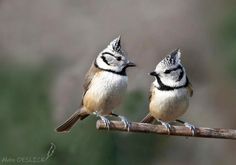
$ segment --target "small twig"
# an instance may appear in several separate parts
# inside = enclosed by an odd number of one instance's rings
[[[210,128],[202,127],[196,128],[196,131],[194,136],[192,136],[191,130],[183,126],[172,126],[172,130],[171,130],[169,135],[172,136],[183,136],[194,137],[213,138],[232,139],[236,140],[236,130],[231,129],[215,128]],[[168,135],[168,131],[167,130],[164,126],[160,125],[155,125],[144,123],[142,123],[132,122],[130,128],[129,132],[133,132],[150,133],[155,133],[163,135]],[[124,125],[123,122],[117,121],[111,121],[111,123],[109,129],[110,130],[122,131],[126,131],[127,133],[127,130]],[[96,124],[97,129],[102,130],[107,129],[107,128],[104,122],[100,120],[98,120]]]

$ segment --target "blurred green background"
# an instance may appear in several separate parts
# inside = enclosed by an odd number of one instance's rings
[[[46,161],[39,164],[166,164],[235,164],[236,142],[224,140],[176,137],[172,137],[149,134],[126,133],[96,130],[95,125],[97,118],[92,116],[75,126],[70,134],[58,134],[54,132],[54,128],[68,117],[79,105],[82,92],[83,77],[96,56],[111,40],[120,35],[124,46],[131,60],[137,62],[138,68],[128,70],[129,80],[129,85],[127,94],[122,105],[114,111],[133,121],[139,121],[147,112],[149,87],[153,79],[147,75],[167,53],[178,47],[182,50],[182,60],[194,88],[194,95],[190,102],[189,110],[182,119],[199,126],[235,128],[236,124],[235,116],[236,76],[236,3],[232,1],[204,1],[184,0],[167,2],[163,1],[130,1],[110,1],[56,0],[48,1],[14,0],[10,1],[0,0],[0,126],[1,130],[0,143],[0,164],[18,164],[17,158],[45,157],[50,147],[50,143],[55,144],[56,148],[52,156]],[[10,162],[3,162],[6,157]]]

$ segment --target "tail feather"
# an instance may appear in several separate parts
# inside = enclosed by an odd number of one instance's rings
[[[61,125],[57,128],[54,130],[57,132],[65,133],[69,132],[71,128],[75,125],[76,122],[82,120],[88,116],[89,116],[89,114],[85,112],[80,111],[82,110],[77,110],[76,112],[69,117],[69,119],[68,119]]]
[[[142,122],[140,123],[152,123],[156,120],[155,119],[150,113],[140,121]]]

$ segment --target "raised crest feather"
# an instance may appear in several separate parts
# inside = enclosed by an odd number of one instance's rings
[[[113,50],[117,51],[118,53],[121,49],[121,37],[119,36],[115,39],[111,42],[111,43]]]

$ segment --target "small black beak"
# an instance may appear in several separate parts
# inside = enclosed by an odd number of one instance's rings
[[[135,67],[137,65],[134,63],[129,61],[127,64],[127,67]]]
[[[149,75],[153,76],[157,76],[158,74],[154,71],[152,72],[150,72]]]

